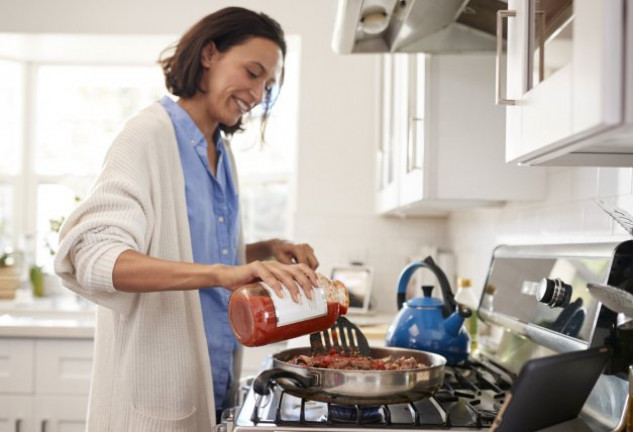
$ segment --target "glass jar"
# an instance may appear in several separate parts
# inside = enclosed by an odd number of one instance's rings
[[[239,342],[248,347],[264,345],[324,330],[332,326],[338,317],[346,313],[349,305],[349,296],[346,287],[339,281],[333,281],[318,273],[318,284],[312,291],[312,299],[308,299],[302,289],[299,289],[300,299],[299,304],[293,301],[288,290],[284,287],[284,297],[280,298],[271,287],[262,282],[254,283],[243,286],[233,292],[229,301],[228,312],[229,319],[232,330]]]
[[[477,347],[478,335],[477,300],[471,288],[471,280],[467,278],[458,278],[458,289],[455,298],[456,303],[466,307],[471,311],[471,315],[466,319],[464,324],[470,338],[471,344],[471,352],[474,352]]]

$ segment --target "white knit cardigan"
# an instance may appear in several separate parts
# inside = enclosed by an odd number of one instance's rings
[[[115,140],[107,155],[103,168],[90,193],[80,204],[64,224],[60,233],[60,246],[55,261],[55,270],[68,288],[97,304],[95,351],[90,394],[87,431],[138,432],[189,432],[210,431],[215,421],[212,380],[198,291],[175,291],[147,293],[127,293],[114,290],[112,279],[114,263],[123,251],[130,249],[161,259],[192,262],[192,252],[183,175],[174,129],[168,114],[159,103],[155,103],[130,120]],[[245,248],[240,231],[239,261],[245,261]]]

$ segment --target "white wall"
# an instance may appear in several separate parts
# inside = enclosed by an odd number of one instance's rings
[[[0,1],[0,32],[67,33],[129,33],[180,34],[203,15],[224,6],[239,5],[266,12],[280,21],[287,33],[300,35],[302,47],[298,153],[295,210],[293,219],[295,240],[310,242],[315,248],[326,273],[333,265],[353,260],[365,261],[376,268],[376,294],[374,301],[379,310],[394,311],[396,279],[408,256],[417,254],[424,244],[454,249],[457,275],[472,278],[477,290],[483,285],[493,247],[501,243],[543,243],[624,240],[630,237],[594,204],[594,197],[605,197],[633,211],[632,169],[594,168],[548,168],[548,195],[546,201],[527,204],[510,203],[499,209],[480,209],[453,213],[449,219],[385,219],[374,215],[375,166],[374,151],[379,135],[377,125],[378,57],[373,55],[336,56],[331,50],[330,43],[336,4],[335,0],[255,0],[229,1],[189,0],[182,2],[159,0],[111,0],[107,2],[92,0],[22,0],[18,2]]]
[[[417,220],[384,219],[374,215],[374,171],[377,140],[377,86],[378,57],[374,55],[338,56],[331,51],[330,44],[336,6],[335,0],[306,1],[302,0],[231,1],[187,0],[180,2],[161,0],[46,0],[22,0],[18,2],[0,1],[0,32],[35,33],[180,34],[201,17],[221,7],[237,5],[263,11],[280,21],[287,34],[300,34],[302,51],[297,172],[296,188],[297,192],[293,222],[296,241],[308,242],[314,246],[322,264],[322,270],[327,273],[332,266],[354,260],[364,261],[376,268],[375,284],[377,291],[374,302],[379,310],[395,310],[395,286],[398,275],[410,255],[416,254],[422,245],[445,246],[445,219]]]
[[[472,278],[479,295],[484,284],[493,248],[499,244],[531,244],[574,243],[629,240],[630,236],[594,203],[597,197],[633,212],[633,185],[631,168],[605,168],[583,167],[579,168],[547,168],[547,197],[543,201],[527,204],[509,203],[501,209],[473,210],[451,214],[448,230],[449,242],[456,255],[457,272],[460,276]]]

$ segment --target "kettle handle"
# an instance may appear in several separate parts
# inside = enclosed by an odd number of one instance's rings
[[[444,301],[443,315],[447,316],[453,313],[456,309],[456,303],[447,278],[445,274],[435,263],[431,256],[427,256],[424,260],[417,262],[413,262],[406,266],[399,276],[397,298],[397,303],[398,309],[401,309],[406,299],[406,290],[413,272],[422,267],[426,267],[434,273],[438,281],[441,288]]]

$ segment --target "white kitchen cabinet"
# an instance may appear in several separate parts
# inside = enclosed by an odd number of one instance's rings
[[[33,422],[37,430],[43,432],[84,432],[86,429],[86,417],[88,402],[88,397],[35,397],[33,404]]]
[[[36,356],[35,369],[35,394],[76,395],[87,396],[89,392],[93,354],[93,344],[91,340],[65,339],[41,339],[36,341],[35,352]]]
[[[0,395],[0,432],[22,432],[33,431],[34,427],[32,421],[32,401],[30,397],[20,395],[4,396]]]
[[[507,108],[506,159],[510,162],[532,165],[579,166],[630,166],[633,162],[633,97],[632,54],[630,49],[633,35],[624,31],[633,14],[632,8],[626,8],[623,0],[596,1],[592,0],[508,0],[505,81],[505,93],[498,94]],[[499,85],[505,80],[500,76]],[[503,70],[496,72],[503,76]]]
[[[0,341],[0,432],[9,431],[34,431],[61,432],[84,431],[93,355],[93,340],[74,338],[25,338],[3,337]]]
[[[399,112],[403,103],[407,102],[402,100],[402,84],[408,84],[408,75],[403,79],[403,74],[408,74],[408,70],[401,64],[409,60],[407,55],[384,56],[382,67],[382,113],[380,146],[378,150],[378,176],[377,209],[380,214],[398,207],[398,185],[396,176],[397,168],[397,157],[395,144],[398,138],[395,134],[398,132],[394,122],[396,117],[395,113]],[[399,87],[395,88],[395,72],[397,72],[400,83]]]
[[[491,97],[494,90],[494,54],[434,55],[391,54],[383,56],[382,143],[379,150],[380,174],[377,209],[379,213],[401,215],[425,215],[444,214],[460,208],[495,205],[508,200],[539,200],[545,196],[545,175],[542,169],[527,169],[505,163],[505,115],[503,109],[495,106]]]
[[[31,393],[34,389],[33,368],[34,370],[34,344],[32,340],[17,339],[9,338],[2,338],[0,341],[0,394],[5,393],[15,393],[26,394]]]

